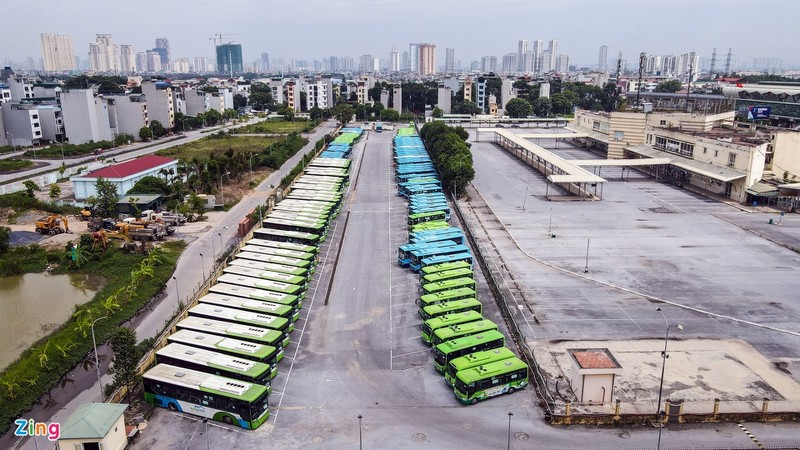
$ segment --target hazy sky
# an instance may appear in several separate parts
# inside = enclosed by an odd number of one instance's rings
[[[0,60],[20,61],[31,55],[37,62],[41,56],[40,32],[73,35],[76,54],[84,60],[96,33],[111,33],[116,44],[133,44],[137,52],[154,47],[155,37],[168,37],[173,57],[213,56],[213,45],[209,38],[216,33],[238,33],[225,39],[242,44],[246,64],[260,57],[261,52],[268,52],[271,58],[319,59],[333,55],[359,57],[364,54],[387,58],[392,45],[408,51],[408,42],[429,42],[437,45],[437,64],[444,64],[444,48],[452,47],[464,66],[484,55],[500,56],[516,51],[518,40],[558,40],[558,52],[569,55],[571,64],[596,65],[599,46],[609,45],[609,65],[619,52],[634,66],[640,51],[655,54],[678,54],[693,50],[708,59],[716,46],[720,67],[730,46],[733,50],[733,60],[749,64],[756,57],[780,58],[786,63],[800,66],[797,19],[800,14],[800,0],[498,0],[324,0],[137,0],[125,2],[117,0],[57,0],[5,1],[1,9]]]

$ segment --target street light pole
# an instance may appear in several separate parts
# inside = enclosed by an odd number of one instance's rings
[[[201,263],[203,275],[205,276],[205,273],[204,258],[202,253],[199,253],[199,255],[201,258]]]
[[[511,434],[511,418],[513,415],[513,413],[512,412],[508,412],[508,432],[507,449],[510,450]]]
[[[6,131],[6,135],[11,135],[11,144],[14,149],[15,152],[17,147],[15,143],[15,139],[13,133]]]
[[[585,259],[585,262],[584,273],[588,273],[589,252],[589,248],[590,240],[591,239],[587,238],[586,261]]]
[[[176,294],[178,302],[179,304],[181,298],[179,293],[179,289],[178,280],[175,276],[172,276],[172,278],[175,282],[176,290]]]
[[[252,160],[253,157],[257,156],[257,153],[253,153],[249,158],[249,162],[251,179],[251,183],[255,182],[254,181],[253,175]]]
[[[658,410],[658,423],[659,429],[657,445],[657,450],[660,449],[661,438],[663,427],[663,416],[664,412],[661,405],[665,370],[665,363],[668,356],[667,351],[667,345],[669,337],[669,333],[670,329],[673,325],[668,321],[660,307],[658,307],[656,311],[660,312],[667,326],[664,343],[664,349],[662,353],[662,363],[661,374],[657,406]],[[676,328],[679,330],[684,330],[681,324],[677,324]]]
[[[101,379],[100,371],[98,354],[95,337],[94,328],[95,323],[100,320],[107,319],[107,316],[106,316],[95,319],[91,325],[91,330],[94,352],[96,368],[100,392],[101,403],[104,403],[104,393],[102,384]]]
[[[221,201],[223,208],[224,211],[224,190],[222,182],[222,177],[225,176],[229,175],[229,172],[224,173],[220,174],[220,185]]]
[[[362,416],[360,413],[357,417],[359,422],[359,449],[362,450],[363,450],[362,431],[361,423],[362,421]]]

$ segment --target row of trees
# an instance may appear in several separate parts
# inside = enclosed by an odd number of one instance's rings
[[[434,121],[424,125],[420,131],[420,136],[424,142],[440,175],[443,187],[446,191],[451,188],[458,193],[462,193],[475,174],[472,156],[469,146],[466,142],[469,133],[461,127],[450,127],[440,121]]]

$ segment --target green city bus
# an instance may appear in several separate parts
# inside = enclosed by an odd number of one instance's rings
[[[266,227],[262,227],[253,231],[253,237],[281,242],[287,242],[298,243],[306,245],[318,246],[320,243],[320,236],[317,234],[304,232],[290,231]]]
[[[474,273],[469,267],[463,267],[457,269],[441,271],[436,273],[422,275],[422,284],[439,282],[464,277],[474,278]]]
[[[285,318],[238,309],[219,306],[206,303],[200,303],[188,310],[189,316],[201,317],[255,326],[282,332],[287,335],[294,330],[294,324],[289,320]]]
[[[476,282],[474,278],[468,277],[462,277],[436,282],[423,284],[422,288],[423,290],[423,295],[466,287],[476,290]]]
[[[283,350],[289,344],[289,337],[279,331],[270,329],[219,320],[210,319],[193,316],[190,316],[176,323],[177,328],[213,334],[245,340],[267,345]]]
[[[528,383],[528,366],[518,358],[514,357],[508,359],[457,372],[455,379],[454,395],[464,404],[474,404],[481,400],[506,393],[512,394],[515,390],[524,388]]]
[[[310,261],[314,265],[316,262],[316,253],[303,252],[294,250],[263,246],[253,245],[244,245],[241,250],[242,251],[272,255],[280,256],[304,260]]]
[[[306,269],[304,268],[281,264],[268,263],[240,258],[236,258],[229,262],[230,266],[235,266],[247,268],[254,270],[259,270],[283,273],[301,277],[306,280],[310,279],[312,274]]]
[[[471,298],[476,298],[476,292],[470,288],[460,288],[458,289],[438,292],[433,294],[427,294],[420,297],[418,302],[421,308],[432,305],[457,300]]]
[[[168,342],[173,343],[179,343],[220,353],[239,358],[242,358],[263,363],[268,365],[277,367],[277,364],[284,358],[284,350],[268,345],[194,331],[189,329],[180,329],[167,337]]]
[[[454,357],[456,355],[450,355],[449,361],[444,369],[445,381],[451,387],[454,385],[456,373],[460,371],[515,357],[515,354],[509,349],[501,344],[495,348],[491,347],[484,347],[484,350],[478,349],[473,352],[466,353],[462,356]],[[481,335],[475,335],[463,339],[471,339]]]
[[[210,293],[198,299],[198,303],[205,303],[237,309],[261,313],[284,318],[293,323],[299,319],[300,311],[290,306],[266,301],[249,299],[241,297],[226,295],[215,293]]]
[[[435,221],[446,221],[446,215],[444,211],[434,211],[432,212],[423,212],[409,215],[407,222],[409,227],[415,225],[428,222]]]
[[[436,345],[449,340],[472,335],[486,331],[495,330],[499,329],[493,321],[486,319],[482,320],[440,328],[433,332],[432,344]]]
[[[252,238],[246,242],[246,244],[285,249],[309,253],[316,253],[319,247],[315,246],[285,242],[280,242],[256,238]]]
[[[456,313],[448,314],[426,320],[421,324],[421,339],[426,344],[431,345],[433,333],[438,329],[450,326],[463,324],[483,320],[482,314],[472,310]]]
[[[209,288],[209,292],[214,293],[264,301],[289,306],[295,309],[301,309],[302,303],[298,297],[294,295],[259,289],[253,289],[242,286],[223,283],[217,283]]]
[[[228,273],[262,279],[276,281],[298,285],[304,288],[306,287],[307,281],[305,277],[298,276],[277,272],[252,269],[245,267],[231,265],[223,269],[223,273]]]
[[[505,336],[496,329],[487,331],[468,336],[458,338],[443,342],[433,347],[434,365],[437,372],[443,373],[447,367],[449,362],[457,358],[479,351],[494,349],[505,345]]]
[[[471,270],[472,266],[469,262],[465,261],[454,261],[456,262],[440,263],[442,264],[431,265],[421,268],[420,273],[420,277],[424,279],[425,276],[440,272],[458,269],[466,268]]]
[[[266,263],[287,265],[305,269],[312,273],[315,269],[311,261],[277,255],[253,252],[240,252],[235,255],[236,258],[241,259],[246,259]]]
[[[469,298],[465,299],[457,300],[447,302],[434,304],[420,308],[418,312],[422,319],[426,320],[448,314],[466,311],[475,311],[481,314],[482,310],[482,306],[481,302],[474,298]]]
[[[230,356],[220,353],[176,343],[171,343],[156,351],[156,363],[161,364],[168,364],[235,379],[267,386],[270,394],[272,390],[270,382],[277,374],[277,364],[273,367],[263,363]]]
[[[162,407],[224,422],[228,424],[235,424],[246,429],[255,429],[268,419],[269,413],[268,390],[266,386],[237,380],[165,364],[158,364],[143,375],[144,401]]]
[[[435,221],[424,222],[413,225],[409,227],[409,232],[415,233],[422,231],[439,229],[448,228],[449,224],[443,220],[433,220]]]
[[[304,289],[302,286],[281,282],[243,276],[227,273],[217,277],[217,283],[223,283],[232,284],[266,290],[284,294],[295,295],[300,298],[304,298]]]

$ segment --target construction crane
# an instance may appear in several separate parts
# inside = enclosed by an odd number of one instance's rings
[[[214,42],[215,47],[218,45],[223,45],[223,42],[225,42],[225,36],[240,36],[241,34],[222,33],[218,33],[213,35],[213,37],[208,38]],[[233,43],[233,41],[232,41],[227,44]]]

